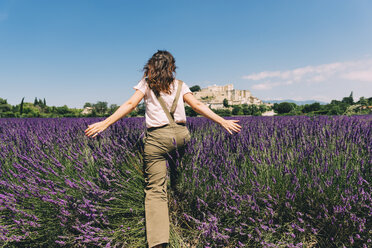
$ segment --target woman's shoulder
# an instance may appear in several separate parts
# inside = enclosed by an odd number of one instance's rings
[[[145,79],[146,78],[142,78],[138,83],[137,85],[132,88],[137,89],[139,90],[146,95],[146,94],[148,90],[148,85]]]

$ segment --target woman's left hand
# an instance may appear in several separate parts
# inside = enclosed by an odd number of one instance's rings
[[[90,125],[88,125],[88,127],[85,131],[85,135],[88,136],[92,136],[92,138],[93,138],[103,131],[108,128],[109,125],[104,121],[100,121]]]

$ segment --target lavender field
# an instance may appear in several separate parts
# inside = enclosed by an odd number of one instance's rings
[[[371,217],[372,213],[371,190],[372,167],[372,115],[359,116],[320,116],[232,117],[228,119],[239,119],[242,132],[231,135],[209,119],[198,117],[188,118],[187,123],[192,137],[181,163],[177,163],[177,169],[181,175],[176,192],[169,189],[169,202],[171,217],[171,247],[372,247]],[[145,247],[144,198],[144,181],[142,173],[142,136],[145,129],[144,118],[123,118],[95,138],[85,136],[84,131],[89,125],[103,118],[0,119],[0,247]]]

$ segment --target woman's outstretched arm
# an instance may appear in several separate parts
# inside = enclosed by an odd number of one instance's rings
[[[142,99],[143,99],[144,95],[140,90],[136,90],[129,100],[122,104],[112,115],[108,117],[104,120],[109,126],[111,125],[120,119],[124,117],[131,112],[132,112]]]
[[[136,90],[129,100],[122,104],[112,115],[108,117],[104,120],[90,125],[88,125],[88,127],[85,131],[85,135],[94,137],[99,133],[103,131],[111,125],[131,112],[132,112],[142,99],[143,99],[144,95],[140,90]]]
[[[239,122],[239,120],[227,120],[221,117],[215,113],[204,104],[195,98],[191,92],[184,94],[183,98],[185,102],[191,106],[193,110],[202,115],[221,125],[224,128],[231,134],[232,134],[231,130],[236,131],[234,132],[239,132],[241,128],[241,126],[235,122]]]

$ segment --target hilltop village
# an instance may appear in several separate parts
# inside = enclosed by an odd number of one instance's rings
[[[251,112],[246,109],[243,112],[242,106],[246,105],[246,107],[251,106],[255,109],[261,108],[261,115],[267,116],[271,116],[276,115],[272,109],[273,104],[269,103],[265,103],[261,100],[251,94],[250,90],[242,90],[234,89],[233,84],[229,84],[221,86],[214,85],[198,90],[193,92],[194,97],[212,109],[219,114],[224,114],[224,112],[229,111],[238,115],[243,113],[250,114],[246,112]],[[186,107],[190,106],[186,103],[184,103]],[[189,89],[196,87],[194,86]]]
[[[261,100],[256,97],[252,96],[251,92],[248,90],[240,90],[234,89],[233,84],[229,84],[222,86],[218,86],[216,84],[204,88],[199,91],[193,92],[194,96],[199,100],[213,109],[218,109],[225,108],[224,103],[223,103],[226,98],[228,106],[244,104],[252,105],[264,105],[271,106],[274,104],[265,103]]]

